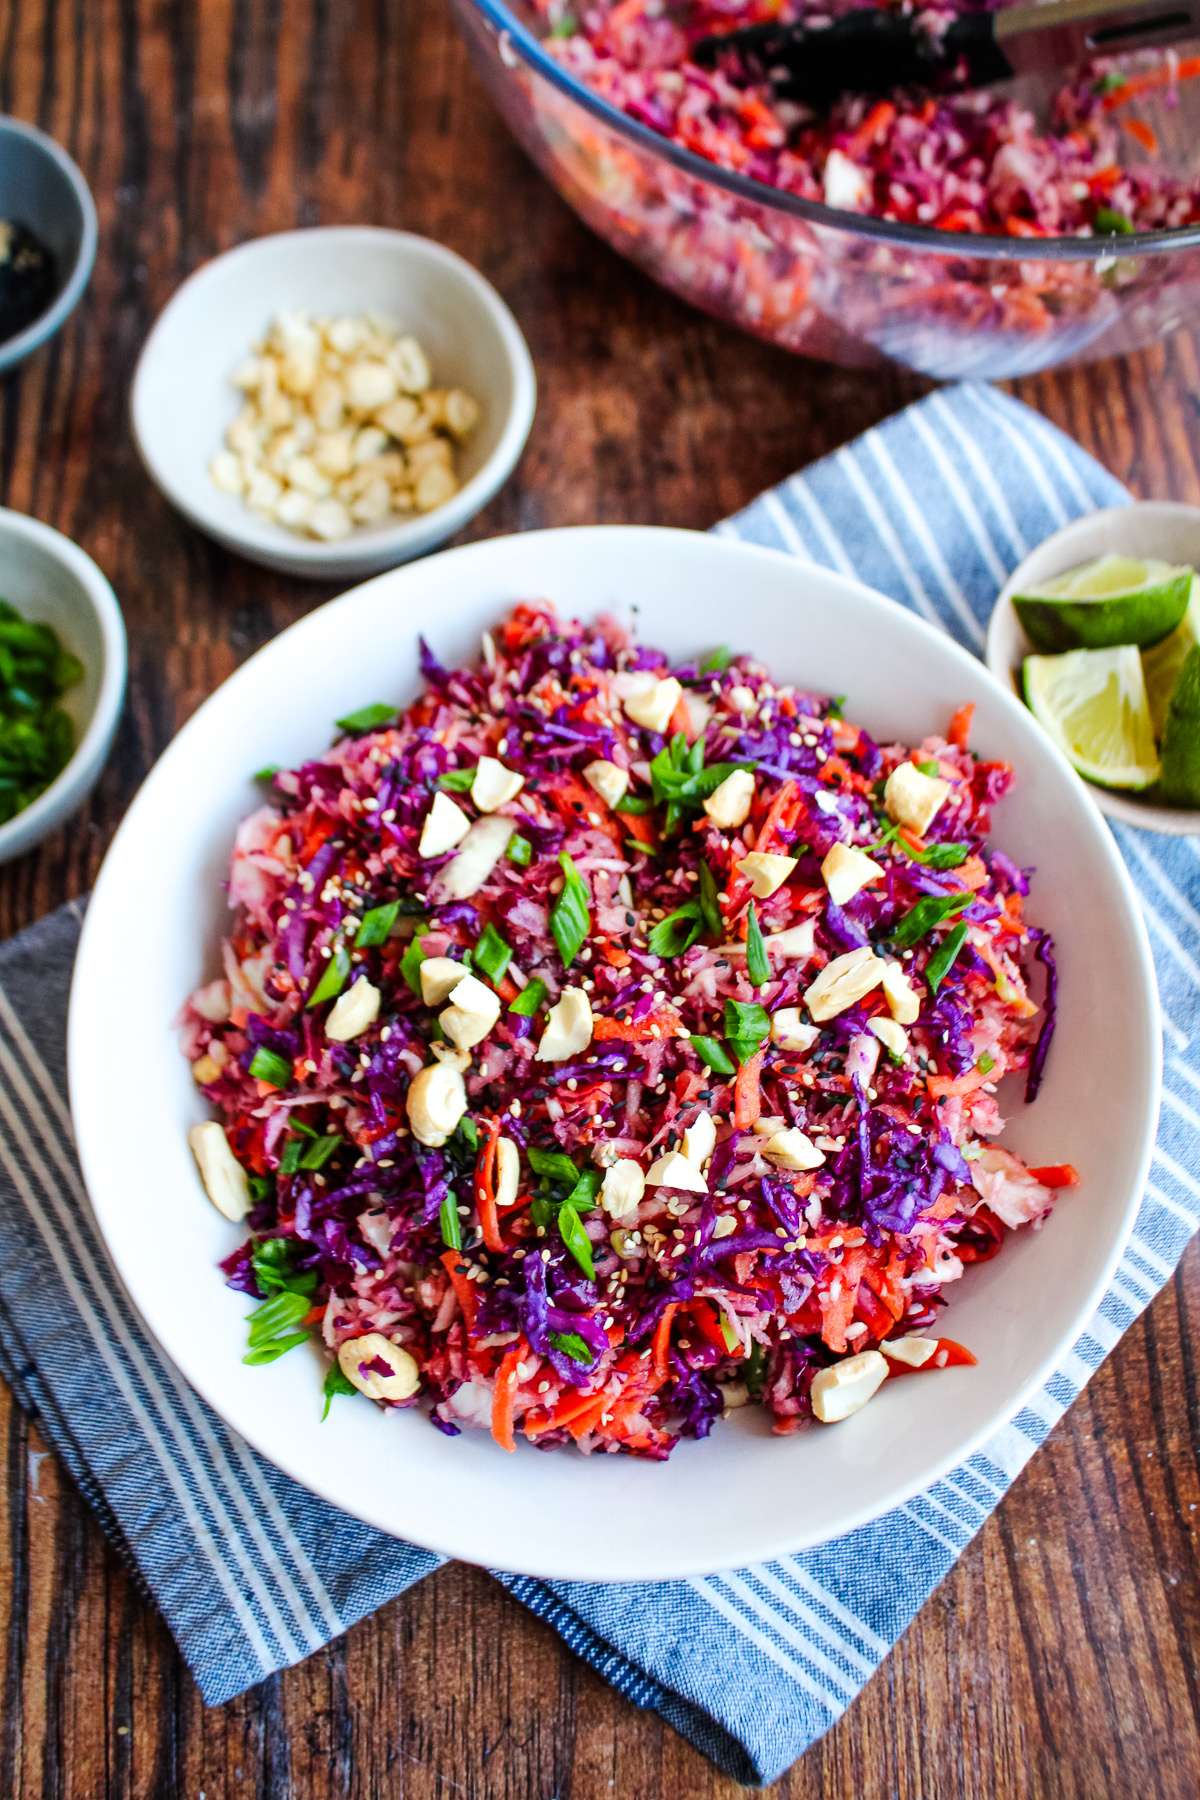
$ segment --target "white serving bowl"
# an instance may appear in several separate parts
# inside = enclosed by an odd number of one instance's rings
[[[359,577],[410,559],[444,542],[486,506],[512,471],[528,437],[535,409],[536,381],[528,348],[513,315],[491,284],[460,256],[429,239],[403,232],[365,227],[328,227],[267,236],[247,243],[207,263],[186,280],[160,315],[143,348],[132,387],[131,416],[135,439],[148,473],[167,498],[196,526],[230,550],[285,573],[319,579]],[[462,487],[443,507],[405,521],[358,528],[346,539],[329,543],[303,537],[251,511],[239,497],[216,489],[207,466],[242,403],[229,378],[277,313],[297,311],[318,314],[384,314],[415,335],[430,355],[438,386],[462,386],[481,403],[480,423],[458,456]]]
[[[127,658],[124,624],[117,600],[107,579],[84,551],[53,528],[13,511],[0,508],[0,592],[25,618],[50,625],[84,666],[83,678],[60,702],[76,726],[76,748],[69,762],[45,791],[17,816],[0,826],[0,864],[32,848],[82,805],[104,767],[121,711],[125,685]]]
[[[673,1577],[752,1562],[830,1538],[904,1501],[983,1442],[1038,1386],[1089,1318],[1110,1277],[1135,1214],[1150,1156],[1159,1095],[1159,1022],[1150,950],[1129,878],[1100,816],[1026,711],[974,659],[920,619],[858,583],[767,550],[684,531],[593,526],[484,541],[380,578],[308,614],[235,673],[184,727],[143,786],[111,848],[87,915],[72,991],[69,1036],[70,1094],[83,1169],[100,1228],[129,1295],[167,1353],[210,1404],[258,1449],[315,1493],[391,1533],[456,1557],[553,1578],[610,1579]],[[204,1110],[172,1026],[182,997],[218,966],[218,939],[228,916],[221,886],[237,821],[262,801],[250,773],[264,762],[299,762],[329,741],[330,721],[357,705],[418,692],[417,630],[449,664],[477,656],[480,636],[517,598],[553,596],[564,611],[637,610],[640,636],[682,657],[723,639],[761,654],[780,677],[849,695],[848,709],[880,738],[918,741],[967,700],[977,703],[974,742],[1015,765],[1019,790],[998,808],[997,838],[1020,864],[1038,864],[1031,916],[1057,934],[1061,977],[1059,1033],[1039,1103],[1027,1109],[1013,1095],[1010,1144],[1034,1163],[1075,1162],[1083,1175],[1042,1231],[1017,1234],[1001,1257],[968,1273],[949,1310],[948,1329],[977,1353],[980,1365],[894,1385],[845,1425],[772,1438],[758,1409],[739,1411],[706,1442],[681,1444],[668,1464],[498,1448],[485,1432],[447,1440],[416,1412],[392,1417],[361,1403],[338,1405],[321,1425],[319,1356],[301,1349],[263,1370],[242,1365],[247,1300],[224,1286],[216,1265],[242,1238],[203,1197],[185,1138]],[[128,980],[128,919],[154,919],[139,941],[138,980]]]
[[[1035,651],[1012,603],[1012,595],[1040,588],[1046,580],[1107,553],[1200,566],[1200,509],[1180,502],[1136,502],[1096,511],[1069,524],[1040,544],[1017,566],[997,600],[987,629],[986,660],[997,679],[1019,694],[1020,673],[1024,658]],[[1200,810],[1162,805],[1135,792],[1124,792],[1087,784],[1098,806],[1109,816],[1139,828],[1177,835],[1200,835]],[[1054,754],[1061,759],[1061,752],[1053,745]]]

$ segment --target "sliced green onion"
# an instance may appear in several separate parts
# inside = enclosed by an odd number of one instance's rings
[[[939,763],[935,760],[926,760],[915,764],[918,771],[926,776],[936,776],[939,771]]]
[[[282,765],[272,764],[267,764],[255,771],[252,778],[256,781],[271,782],[280,771]]]
[[[967,936],[967,924],[961,923],[949,932],[929,958],[924,973],[931,991],[935,993],[953,965],[962,948]]]
[[[735,1066],[719,1042],[712,1037],[696,1035],[690,1037],[691,1046],[702,1062],[715,1073],[731,1077],[735,1072]]]
[[[699,866],[699,902],[706,932],[709,936],[718,938],[723,934],[724,924],[715,879],[708,863],[705,859]]]
[[[385,942],[395,925],[400,909],[399,899],[371,909],[362,916],[355,939],[356,948],[375,947]]]
[[[989,1052],[983,1051],[977,1060],[976,1066],[980,1073],[988,1075],[995,1066],[995,1059]]]
[[[414,994],[421,996],[422,991],[419,971],[425,956],[421,943],[421,938],[429,927],[422,925],[417,930],[402,956],[399,967],[401,976]]]
[[[726,672],[734,657],[729,647],[723,645],[711,650],[699,664],[699,673],[703,675]]]
[[[899,921],[890,934],[895,946],[906,947],[913,945],[944,920],[961,911],[971,903],[973,896],[969,891],[943,895],[925,896]]]
[[[398,715],[395,708],[383,703],[372,703],[335,721],[337,728],[346,734],[359,735],[377,730],[395,721]]]
[[[724,1034],[727,1041],[736,1042],[753,1042],[756,1047],[766,1038],[770,1030],[770,1017],[760,1004],[726,1000],[724,1011]]]
[[[283,1238],[267,1238],[257,1241],[251,1253],[251,1265],[257,1285],[264,1293],[295,1292],[311,1295],[317,1283],[316,1272],[310,1270],[298,1275],[293,1269],[295,1250],[291,1240]]]
[[[282,1337],[270,1340],[247,1351],[242,1360],[246,1366],[261,1366],[271,1363],[292,1349],[310,1340],[308,1331],[297,1331]]]
[[[443,1242],[450,1250],[460,1250],[462,1246],[461,1226],[457,1206],[456,1197],[452,1191],[442,1201],[439,1212],[439,1222]]]
[[[752,1398],[756,1398],[761,1394],[765,1381],[765,1357],[761,1343],[756,1341],[752,1343],[749,1355],[744,1364],[743,1377],[748,1391]]]
[[[557,1223],[562,1241],[588,1279],[594,1279],[595,1271],[591,1243],[577,1213],[571,1205],[564,1205],[559,1209]]]
[[[456,769],[447,771],[438,777],[436,785],[441,789],[456,792],[469,792],[474,782],[476,770],[472,769]]]
[[[563,887],[552,906],[549,922],[564,968],[569,968],[587,938],[590,928],[590,889],[568,853],[563,851],[558,858],[564,877]]]
[[[616,804],[613,810],[619,813],[637,816],[645,815],[652,811],[654,802],[646,796],[626,793]]]
[[[279,1167],[280,1173],[290,1176],[294,1174],[299,1170],[304,1152],[304,1141],[298,1138],[291,1138],[285,1145],[280,1161]]]
[[[654,925],[649,933],[647,941],[649,951],[656,956],[671,958],[681,955],[697,941],[703,930],[702,910],[698,901],[689,901]]]
[[[733,1352],[739,1349],[741,1345],[741,1340],[723,1308],[718,1308],[718,1322],[722,1336],[729,1351]]]
[[[334,1362],[327,1372],[323,1386],[325,1404],[321,1415],[322,1424],[327,1418],[334,1398],[352,1395],[357,1391],[342,1371],[338,1363]]]
[[[771,969],[756,911],[756,905],[751,901],[747,917],[747,928],[746,951],[748,976],[753,986],[761,988],[771,980]]]
[[[1133,233],[1134,229],[1132,221],[1126,214],[1109,207],[1099,207],[1094,216],[1095,228],[1101,232],[1125,235]]]
[[[249,1073],[253,1078],[264,1081],[277,1088],[282,1088],[288,1085],[292,1078],[292,1068],[287,1059],[265,1046],[258,1046],[249,1067]]]
[[[532,978],[509,1005],[508,1010],[518,1016],[531,1017],[536,1013],[547,993],[546,984],[538,978]]]
[[[577,1363],[589,1365],[596,1360],[585,1340],[576,1332],[551,1331],[549,1335],[549,1342],[554,1349]]]
[[[457,1133],[472,1152],[478,1148],[478,1129],[473,1118],[465,1114],[458,1125]]]
[[[306,1170],[320,1170],[336,1153],[345,1141],[341,1134],[334,1134],[317,1138],[304,1152],[300,1160],[300,1168]]]
[[[348,978],[351,966],[349,952],[339,943],[334,949],[318,983],[306,1004],[306,1009],[310,1009],[336,998],[341,992]]]
[[[512,948],[489,921],[474,948],[474,964],[494,983],[498,984],[503,977],[513,956]]]
[[[515,865],[519,867],[527,867],[531,863],[533,855],[533,847],[530,841],[520,834],[515,834],[510,840],[507,849],[508,859]]]

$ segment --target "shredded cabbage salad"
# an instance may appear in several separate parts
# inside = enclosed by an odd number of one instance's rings
[[[1001,1145],[1000,1079],[1019,1072],[1035,1097],[1053,1030],[1056,980],[1050,937],[1024,918],[1029,875],[988,842],[991,808],[1011,787],[1011,769],[970,750],[971,707],[915,747],[877,743],[832,700],[780,684],[752,658],[722,650],[683,665],[639,644],[615,620],[563,621],[544,603],[519,605],[485,640],[479,665],[450,671],[422,644],[423,694],[404,712],[382,702],[340,721],[332,749],[295,769],[261,771],[270,797],[238,830],[228,885],[232,914],[221,974],[195,991],[184,1011],[185,1050],[216,1119],[191,1135],[209,1195],[251,1234],[223,1265],[230,1285],[256,1299],[246,1361],[260,1364],[311,1341],[328,1355],[327,1399],[357,1390],[386,1406],[423,1406],[442,1432],[489,1428],[498,1442],[666,1457],[680,1437],[705,1437],[724,1412],[754,1401],[780,1433],[854,1412],[888,1377],[975,1359],[937,1329],[947,1287],[1023,1225],[1039,1223],[1076,1172],[1068,1165],[1030,1169]]]
[[[1131,67],[1104,60],[1069,75],[1040,121],[1027,103],[1003,91],[939,92],[910,89],[881,100],[848,93],[823,116],[775,98],[766,84],[743,69],[733,52],[712,69],[691,61],[690,48],[699,38],[766,21],[828,18],[850,10],[857,0],[564,0],[533,0],[548,29],[550,47],[574,76],[640,122],[706,159],[770,186],[845,210],[950,231],[1028,237],[1099,234],[1188,225],[1200,216],[1198,185],[1165,172],[1154,127],[1137,109],[1144,97],[1200,75],[1200,58],[1157,53]],[[933,34],[957,14],[990,9],[986,0],[961,0],[938,6],[898,3]]]

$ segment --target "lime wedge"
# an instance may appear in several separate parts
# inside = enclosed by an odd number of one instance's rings
[[[1171,694],[1162,741],[1162,795],[1170,804],[1200,808],[1200,645],[1189,650]]]
[[[1200,577],[1193,576],[1189,603],[1181,624],[1162,642],[1142,652],[1142,661],[1155,735],[1161,740],[1165,726],[1169,701],[1176,682],[1191,649],[1200,643]]]
[[[1187,608],[1194,571],[1188,568],[1109,554],[1048,581],[1038,592],[1015,595],[1012,600],[1031,642],[1042,651],[1106,647],[1127,644],[1149,646],[1167,637],[1180,623]]]
[[[1025,699],[1037,719],[1082,776],[1105,787],[1143,790],[1159,778],[1159,765],[1140,657],[1136,648],[1128,645],[1105,649],[1079,650],[1056,656],[1034,656],[1024,659],[1023,676]]]

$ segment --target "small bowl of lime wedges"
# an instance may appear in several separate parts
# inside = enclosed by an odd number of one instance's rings
[[[1092,513],[1063,528],[1036,548],[1016,569],[997,600],[989,625],[986,655],[991,672],[1014,687],[1064,757],[1090,785],[1103,812],[1136,827],[1179,835],[1200,834],[1200,509],[1177,502],[1137,502]]]

